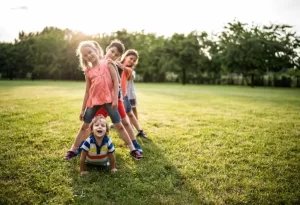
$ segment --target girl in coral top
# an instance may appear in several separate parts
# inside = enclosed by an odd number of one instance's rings
[[[86,85],[86,89],[79,118],[83,123],[77,134],[75,141],[71,149],[66,154],[64,158],[68,160],[76,156],[76,151],[79,147],[80,143],[84,140],[90,131],[89,126],[96,113],[101,107],[105,108],[115,127],[119,132],[122,138],[126,143],[130,150],[130,154],[136,159],[142,159],[143,157],[138,150],[136,150],[127,132],[120,122],[120,115],[117,109],[118,105],[118,91],[119,85],[117,77],[116,69],[113,64],[102,58],[103,54],[103,50],[97,42],[93,41],[84,41],[79,44],[77,51],[79,58],[80,64],[85,75]]]

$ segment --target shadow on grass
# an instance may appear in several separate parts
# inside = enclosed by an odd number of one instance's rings
[[[77,171],[71,171],[73,179],[73,187],[75,204],[163,204],[206,204],[209,202],[203,201],[204,197],[199,195],[199,193],[177,169],[167,157],[167,152],[150,140],[144,139],[138,139],[144,150],[144,159],[139,161],[133,160],[129,155],[127,149],[122,142],[115,142],[116,152],[116,156],[118,173],[110,173],[110,168],[102,170],[94,168],[88,168],[89,175],[81,176],[78,175],[79,158],[72,162],[71,168]],[[116,141],[114,137],[111,140]]]

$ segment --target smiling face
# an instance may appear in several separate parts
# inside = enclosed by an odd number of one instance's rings
[[[81,51],[80,50],[82,56],[85,61],[86,59],[86,61],[91,63],[94,64],[98,62],[98,56],[96,52],[92,47],[86,46],[82,48]]]
[[[118,50],[117,47],[114,46],[109,48],[108,47],[106,57],[109,58],[114,61],[118,60],[121,56],[121,54]]]
[[[133,55],[129,55],[125,57],[124,61],[124,65],[130,67],[132,67],[136,64],[137,60],[137,56],[132,54]]]
[[[106,120],[104,119],[106,118],[97,118],[92,125],[92,133],[93,133],[95,137],[101,138],[106,135],[108,129]]]

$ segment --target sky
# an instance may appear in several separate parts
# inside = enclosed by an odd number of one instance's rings
[[[284,23],[294,26],[294,30],[300,35],[300,0],[183,0],[84,0],[0,0],[0,41],[13,41],[18,35],[19,31],[31,32],[40,31],[47,26],[54,26],[62,29],[67,28],[76,31],[81,31],[87,34],[110,33],[124,28],[130,32],[139,32],[143,30],[147,33],[155,33],[158,35],[170,36],[175,33],[188,33],[192,31],[220,32],[226,24],[236,19],[244,23],[260,25],[267,25],[271,23],[280,24]]]

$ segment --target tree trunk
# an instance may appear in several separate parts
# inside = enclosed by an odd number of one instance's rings
[[[9,79],[12,80],[13,80],[13,70],[10,66],[9,71]]]
[[[248,75],[246,75],[243,73],[242,72],[243,77],[243,81],[245,81],[247,86],[250,85],[248,78]]]
[[[251,87],[254,87],[254,74],[251,74]]]
[[[31,78],[32,81],[35,80],[35,75],[36,74],[32,73]]]
[[[274,72],[273,77],[273,86],[276,87],[276,82],[277,78],[276,80],[276,74]]]
[[[240,86],[241,85],[244,85],[245,78],[243,73],[242,75],[241,82]]]
[[[182,69],[182,84],[185,85],[186,83],[186,71],[184,67]]]

